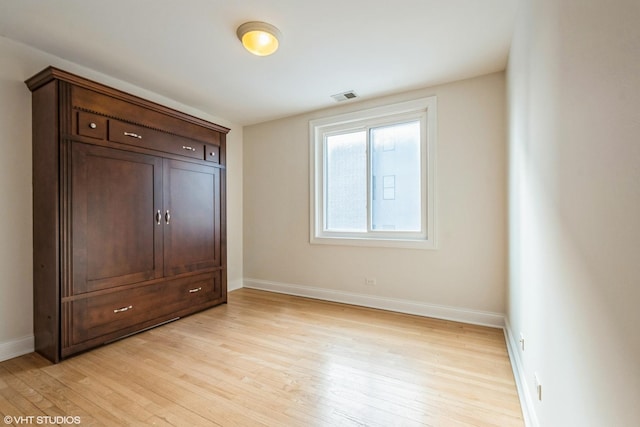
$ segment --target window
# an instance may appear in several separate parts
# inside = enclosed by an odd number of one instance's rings
[[[311,243],[420,248],[435,249],[435,208],[436,98],[431,97],[310,121],[311,209]]]

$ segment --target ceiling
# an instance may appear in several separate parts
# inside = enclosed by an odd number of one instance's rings
[[[0,0],[0,35],[143,88],[240,125],[247,125],[335,105],[332,95],[353,89],[360,97],[349,102],[410,90],[498,71],[505,69],[515,18],[516,0],[221,0]],[[266,21],[278,27],[283,34],[280,49],[271,57],[255,57],[243,49],[234,32],[241,23],[252,20]]]

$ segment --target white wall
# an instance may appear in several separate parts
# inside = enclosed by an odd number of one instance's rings
[[[509,195],[510,233],[508,318],[513,347],[521,332],[525,336],[525,351],[517,350],[515,354],[526,389],[533,426],[640,426],[640,169],[640,3],[636,0],[524,0],[517,20],[508,69],[510,185]],[[543,387],[543,401],[535,399],[534,376],[537,372]]]
[[[32,250],[31,129],[31,93],[23,82],[47,66],[52,65],[148,99],[231,128],[227,139],[228,257],[228,277],[230,290],[241,286],[242,269],[242,128],[223,119],[209,115],[153,93],[4,38],[0,37],[0,121],[0,353],[0,361],[33,350],[32,312]]]
[[[245,286],[254,286],[341,298],[346,294],[363,295],[495,313],[504,313],[506,277],[506,181],[505,82],[503,72],[376,100],[343,104],[334,108],[246,127],[244,131],[244,258]],[[422,97],[436,94],[438,103],[437,206],[439,250],[424,250],[310,245],[309,237],[309,120],[355,110]],[[365,277],[377,278],[377,286],[365,286]]]

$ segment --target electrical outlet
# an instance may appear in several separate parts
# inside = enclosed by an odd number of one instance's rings
[[[534,374],[534,375],[536,387],[536,393],[539,401],[542,401],[542,385],[540,381],[537,373]]]
[[[365,278],[365,284],[368,286],[372,286],[376,285],[376,278]]]
[[[525,349],[525,339],[523,333],[520,333],[520,338],[519,342],[520,342],[521,349],[524,353]]]

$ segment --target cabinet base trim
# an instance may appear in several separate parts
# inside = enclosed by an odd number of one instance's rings
[[[104,345],[106,345],[126,338],[140,333],[172,322],[181,319],[181,317],[177,317],[170,319],[142,329],[124,335],[104,342]]]

